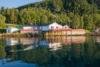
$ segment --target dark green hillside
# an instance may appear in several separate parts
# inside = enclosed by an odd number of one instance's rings
[[[50,5],[52,5],[51,1],[52,3],[52,0],[42,0],[44,1],[33,3],[32,3],[18,7],[18,9],[21,9],[31,7],[42,7],[44,8],[49,7],[53,7]],[[100,8],[100,0],[87,0],[88,3],[91,4],[93,3],[97,5],[98,8]],[[64,2],[70,2],[68,3],[75,1],[79,1],[77,0],[61,0]],[[58,1],[59,1],[60,0],[58,0]],[[57,3],[57,2],[56,1],[56,3]],[[63,4],[63,6],[64,6],[64,5]]]

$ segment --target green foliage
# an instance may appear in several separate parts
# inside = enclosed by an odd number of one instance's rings
[[[58,12],[62,10],[63,8],[63,4],[62,0],[52,0],[52,5],[54,9],[54,11],[57,11]]]
[[[3,11],[4,12],[0,13],[6,17],[6,23],[10,23],[14,24],[18,22],[18,13],[19,13],[17,9],[7,9],[3,10]]]
[[[83,22],[84,20],[84,28],[88,30],[93,30],[95,26],[94,27],[94,23],[93,16],[89,15],[84,15]]]
[[[6,20],[5,16],[4,16],[0,14],[0,28],[5,28],[6,24],[5,26],[5,20]]]
[[[95,27],[100,27],[100,14],[95,14]]]
[[[1,39],[0,44],[0,58],[4,58],[6,55],[4,44]]]

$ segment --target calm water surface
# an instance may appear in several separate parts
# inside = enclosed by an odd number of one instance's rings
[[[100,67],[100,37],[93,37],[77,36],[58,36],[52,37],[48,36],[50,37],[39,38],[33,37],[35,38],[10,38],[0,39],[0,67]]]

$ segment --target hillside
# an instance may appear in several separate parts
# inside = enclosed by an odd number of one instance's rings
[[[66,24],[72,28],[76,28],[75,29],[79,28],[83,28],[88,30],[92,30],[98,27],[100,27],[100,17],[99,10],[94,3],[91,2],[91,0],[42,0],[44,1],[29,4],[27,5],[21,6],[17,8],[7,9],[3,9],[3,7],[0,11],[0,23],[1,27],[5,27],[5,23],[15,24],[28,25],[45,25],[50,24],[54,22],[56,22],[63,25],[67,25]],[[95,1],[98,5],[99,7],[99,3],[98,1],[100,0],[95,0]]]
[[[32,3],[28,4],[18,7],[18,9],[21,9],[31,7],[43,7],[44,8],[48,6],[46,1],[42,1],[40,2]],[[94,2],[97,6],[100,10],[100,0],[93,0],[95,1],[91,0],[87,0],[88,2],[88,3],[92,4]],[[65,0],[67,1],[69,0]],[[50,4],[49,3],[49,5],[50,5]]]

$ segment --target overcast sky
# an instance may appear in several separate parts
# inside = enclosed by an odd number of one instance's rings
[[[35,2],[42,1],[40,0],[0,0],[0,9],[1,7],[10,8],[22,6],[26,4]]]

